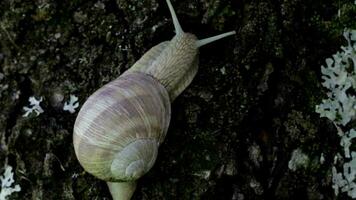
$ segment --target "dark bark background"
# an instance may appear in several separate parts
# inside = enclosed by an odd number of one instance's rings
[[[200,69],[192,84],[172,104],[172,119],[166,139],[160,148],[158,158],[153,168],[139,182],[133,199],[335,199],[331,186],[331,168],[334,156],[340,150],[339,139],[331,122],[315,113],[315,107],[326,96],[321,84],[320,66],[346,42],[341,35],[345,27],[356,28],[356,6],[352,0],[315,0],[311,1],[293,0],[181,0],[172,2],[184,30],[196,34],[199,39],[236,29],[237,35],[203,47],[200,51]],[[0,113],[0,173],[6,164],[13,166],[16,181],[22,188],[21,192],[12,194],[10,199],[84,199],[111,199],[105,183],[84,172],[75,157],[72,141],[72,131],[76,115],[62,110],[63,105],[71,93],[79,97],[80,106],[96,90],[125,71],[151,47],[174,36],[173,25],[165,0],[77,0],[67,1],[45,0],[1,0],[0,5]],[[42,106],[45,112],[37,116],[23,117],[23,107],[29,105],[28,99],[32,96],[43,97]],[[292,153],[298,147],[310,158],[305,167],[292,171],[287,167]],[[319,160],[322,152],[326,158],[322,165]],[[339,199],[345,198],[345,194],[340,194]]]

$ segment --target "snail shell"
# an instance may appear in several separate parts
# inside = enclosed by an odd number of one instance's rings
[[[164,139],[169,125],[171,110],[169,96],[167,90],[156,80],[152,77],[142,73],[135,72],[131,73],[126,73],[115,80],[105,85],[90,96],[81,109],[76,120],[74,127],[74,145],[77,158],[86,171],[103,180],[114,182],[115,181],[130,181],[135,180],[147,172],[153,165],[156,159],[159,145]]]

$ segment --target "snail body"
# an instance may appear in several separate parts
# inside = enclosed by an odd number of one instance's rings
[[[109,188],[114,200],[123,200],[130,199],[135,189],[137,179],[146,173],[154,165],[158,152],[158,148],[165,138],[169,125],[171,113],[171,103],[192,81],[198,70],[198,47],[236,33],[234,31],[215,36],[207,39],[199,40],[192,34],[183,32],[170,1],[167,1],[174,23],[176,34],[171,40],[163,42],[153,47],[147,52],[129,69],[116,79],[105,85],[90,96],[79,111],[74,127],[73,142],[76,155],[80,163],[86,171],[100,179],[107,181]]]

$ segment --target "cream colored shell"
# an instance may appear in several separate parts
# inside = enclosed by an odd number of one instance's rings
[[[169,125],[171,108],[168,92],[158,81],[146,74],[135,72],[130,72],[123,75],[99,89],[94,94],[90,96],[81,109],[76,120],[74,128],[74,142],[75,152],[80,163],[86,171],[101,179],[108,181],[131,181],[137,179],[148,171],[153,165],[156,159],[158,151],[158,147],[164,139]]]

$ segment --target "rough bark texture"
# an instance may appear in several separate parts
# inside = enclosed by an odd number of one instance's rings
[[[172,2],[185,31],[194,33],[201,38],[236,29],[237,35],[201,48],[200,55],[200,67],[197,77],[185,92],[175,100],[172,106],[172,120],[166,139],[159,151],[158,160],[149,173],[139,180],[134,199],[301,199],[333,199],[334,195],[331,186],[331,168],[334,156],[339,149],[339,139],[332,123],[315,113],[315,107],[325,95],[321,85],[320,68],[325,58],[337,51],[343,42],[342,33],[344,27],[356,28],[355,15],[356,9],[353,1],[254,0],[250,1],[228,0],[183,0]],[[174,36],[173,27],[165,0],[110,0],[92,1],[80,0],[66,1],[44,0],[1,0],[0,5],[0,145],[0,173],[6,164],[14,167],[16,183],[21,185],[21,192],[12,194],[10,199],[84,199],[111,199],[105,183],[84,172],[75,157],[72,142],[72,131],[76,115],[61,109],[71,93],[78,96],[81,106],[90,94],[126,70],[151,47]],[[287,167],[292,151],[300,147],[310,160],[306,167],[293,172]],[[27,105],[30,96],[43,97],[41,105],[45,112],[37,116],[23,117],[23,107]],[[325,156],[325,162],[321,165],[319,161],[322,152]]]

